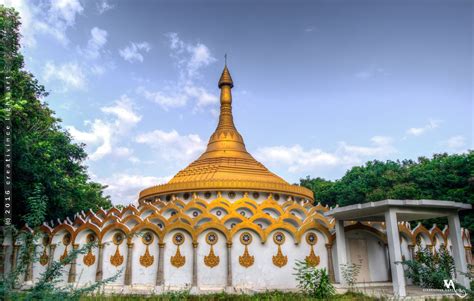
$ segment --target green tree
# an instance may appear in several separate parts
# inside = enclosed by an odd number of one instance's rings
[[[332,206],[336,204],[343,206],[386,199],[435,199],[462,202],[474,205],[474,150],[461,154],[436,154],[431,158],[421,157],[417,160],[391,161],[369,161],[364,165],[351,168],[342,178],[335,181],[328,181],[321,178],[312,178],[308,177],[300,180],[300,184],[312,190],[315,196],[315,200]],[[472,210],[460,212],[462,226],[474,233],[474,214]],[[434,223],[441,225],[446,224],[446,218],[423,221],[425,225],[429,227]]]
[[[20,37],[19,30],[21,24],[18,13],[13,9],[0,5],[0,30],[2,34],[2,43],[0,43],[0,100],[1,104],[0,108],[1,122],[3,127],[8,107],[11,109],[12,137],[13,189],[13,222],[19,225],[28,207],[27,197],[34,195],[35,188],[40,187],[46,201],[46,219],[64,218],[82,210],[96,210],[100,207],[109,208],[111,204],[109,197],[102,194],[105,186],[90,181],[86,168],[83,163],[87,155],[84,150],[84,145],[73,143],[70,134],[60,127],[61,120],[55,116],[53,112],[44,101],[48,94],[31,73],[25,70],[19,42]],[[0,147],[4,149],[4,138],[3,136]]]

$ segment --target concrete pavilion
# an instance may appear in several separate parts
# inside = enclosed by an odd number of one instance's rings
[[[326,216],[331,216],[335,218],[336,241],[336,249],[339,275],[341,275],[341,265],[347,264],[347,256],[344,226],[344,221],[356,221],[385,222],[387,239],[389,249],[390,265],[393,284],[394,295],[401,297],[406,296],[406,287],[403,266],[395,263],[402,261],[398,222],[420,220],[441,217],[448,217],[449,235],[452,246],[452,255],[455,262],[457,282],[468,288],[469,288],[469,279],[462,274],[467,272],[467,263],[464,254],[464,248],[462,240],[460,221],[458,211],[472,209],[472,205],[468,204],[450,201],[430,200],[384,200],[382,201],[351,205],[333,209],[325,213]],[[343,284],[342,276],[339,281]]]

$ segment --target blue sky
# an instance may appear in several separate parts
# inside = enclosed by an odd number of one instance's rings
[[[202,153],[217,122],[218,94],[217,82],[224,64],[224,54],[228,53],[228,65],[234,80],[234,118],[250,152],[273,171],[293,183],[308,175],[334,179],[340,178],[348,168],[375,159],[413,159],[439,152],[460,153],[472,148],[473,136],[473,1],[163,1],[5,0],[19,10],[23,21],[22,40],[27,69],[33,72],[50,93],[46,100],[76,140],[87,144],[89,173],[93,179],[109,186],[108,191],[115,203],[125,204],[135,200],[140,189],[166,181]]]

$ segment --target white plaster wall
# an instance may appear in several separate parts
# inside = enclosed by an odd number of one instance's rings
[[[190,287],[192,283],[192,262],[193,258],[192,241],[191,237],[186,231],[182,230],[174,230],[167,234],[164,240],[166,244],[165,246],[164,261],[164,275],[165,287],[176,288],[181,288]],[[185,241],[180,247],[180,251],[181,255],[186,257],[185,265],[179,268],[174,267],[171,263],[171,256],[175,255],[177,247],[172,240],[173,235],[178,232],[182,233],[185,237]]]
[[[152,233],[154,238],[153,242],[148,246],[150,255],[154,257],[152,266],[145,267],[140,264],[140,256],[144,255],[146,251],[146,245],[142,243],[142,238],[140,235],[136,235],[133,239],[134,244],[133,251],[134,255],[132,259],[132,284],[136,284],[155,285],[156,281],[158,265],[159,252],[158,243],[158,238],[156,234],[152,231],[144,230],[141,234],[148,232]]]
[[[384,242],[380,240],[376,237],[368,232],[361,230],[352,230],[346,233],[346,243],[347,259],[350,263],[350,253],[351,251],[348,239],[353,238],[366,239],[367,243],[368,261],[370,277],[370,282],[375,282],[388,281],[388,272],[387,251],[385,247]]]
[[[33,282],[37,281],[40,277],[42,273],[46,270],[47,266],[42,266],[39,260],[42,254],[45,247],[40,243],[36,245],[35,260],[33,266]],[[46,248],[46,253],[49,259],[50,254],[49,253],[49,245],[47,245]]]
[[[119,247],[119,252],[124,258],[123,262],[120,266],[116,267],[110,263],[110,257],[114,255],[116,251],[116,245],[112,242],[112,238],[115,233],[120,231],[116,230],[107,232],[103,238],[102,243],[104,243],[103,258],[103,278],[104,280],[110,277],[114,276],[121,271],[122,271],[116,280],[110,284],[117,284],[122,285],[124,282],[125,270],[127,258],[127,244],[125,238]]]
[[[52,239],[52,243],[57,245],[54,254],[54,261],[60,262],[60,258],[63,254],[66,247],[63,243],[62,240],[64,236],[68,232],[64,230],[62,230],[55,234],[55,235]],[[60,282],[60,284],[67,284],[70,269],[71,265],[70,264],[64,267],[64,273],[58,279]],[[69,255],[72,250],[73,250],[72,241],[71,242],[67,247],[67,251]]]
[[[410,251],[408,247],[409,241],[400,233],[401,241],[400,247],[401,249],[402,259],[404,258],[405,260],[409,260],[413,259],[411,257]],[[407,284],[412,284],[412,282],[409,278],[405,276],[405,280]],[[405,265],[404,267],[403,267],[405,271],[408,269]]]
[[[95,258],[95,262],[90,266],[84,265],[84,258],[87,254],[87,253],[77,256],[76,267],[76,282],[81,285],[91,284],[95,282],[95,278],[97,269],[98,261],[98,248],[96,247],[91,249],[92,254],[94,254]],[[86,243],[86,238],[88,234],[93,234],[93,231],[82,231],[76,236],[75,243],[79,245],[78,248],[82,248]]]
[[[245,247],[240,242],[240,234],[247,230],[241,230],[233,237],[232,258],[233,286],[240,288],[248,288],[264,290],[269,289],[296,289],[297,283],[293,274],[296,259],[303,260],[310,254],[310,247],[304,240],[304,235],[300,245],[295,245],[293,238],[287,231],[278,230],[285,233],[286,241],[281,247],[283,255],[288,256],[288,263],[284,266],[280,268],[274,265],[272,261],[272,257],[277,254],[278,249],[277,245],[273,242],[273,233],[270,234],[266,243],[262,244],[257,234],[251,231],[247,231],[252,233],[253,239],[252,243],[248,246],[249,254],[255,258],[254,265],[248,268],[241,266],[239,262],[239,258],[244,252]],[[327,268],[327,254],[325,246],[325,238],[321,233],[315,232],[318,236],[318,242],[315,248],[316,255],[320,256],[320,268]]]
[[[227,274],[227,253],[226,240],[223,234],[216,230],[210,230],[202,233],[198,238],[199,245],[198,246],[198,260],[197,264],[198,276],[198,287],[205,288],[223,288],[226,286]],[[218,242],[213,247],[215,255],[220,258],[219,264],[215,267],[211,268],[205,265],[204,261],[204,257],[208,255],[210,251],[210,245],[206,241],[206,235],[210,232],[215,232],[218,236]]]

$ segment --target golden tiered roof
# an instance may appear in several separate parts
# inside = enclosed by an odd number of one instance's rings
[[[290,184],[270,171],[262,164],[253,158],[247,151],[242,137],[235,127],[232,112],[232,96],[233,80],[226,65],[219,80],[218,86],[221,90],[220,99],[220,111],[219,122],[216,129],[210,138],[205,152],[196,160],[175,175],[168,183],[148,188],[140,192],[140,199],[156,195],[171,193],[217,190],[242,190],[281,193],[313,200],[313,193],[306,188]]]

